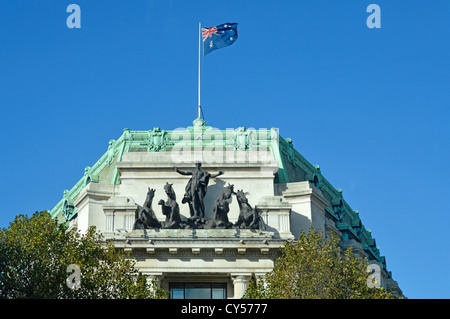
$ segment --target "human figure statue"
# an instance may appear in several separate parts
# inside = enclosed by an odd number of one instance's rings
[[[206,194],[209,181],[210,178],[215,178],[223,174],[222,170],[215,174],[211,174],[201,169],[201,162],[195,162],[195,168],[189,172],[180,171],[177,167],[173,167],[174,171],[182,175],[192,175],[185,188],[185,192],[184,197],[182,200],[182,204],[187,203],[189,204],[191,219],[204,219],[205,215],[204,198]]]

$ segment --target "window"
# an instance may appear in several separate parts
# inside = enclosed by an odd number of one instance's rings
[[[170,299],[226,299],[226,283],[170,283],[169,287],[170,293]]]

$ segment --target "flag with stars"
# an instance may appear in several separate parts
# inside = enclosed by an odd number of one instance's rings
[[[216,49],[222,48],[228,46],[232,44],[236,41],[238,37],[237,32],[237,23],[226,23],[214,27],[202,28],[203,48],[203,54],[204,56],[208,54]]]

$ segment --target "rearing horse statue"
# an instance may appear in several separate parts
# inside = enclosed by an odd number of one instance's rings
[[[155,193],[155,189],[148,188],[146,199],[143,206],[137,205],[138,206],[136,210],[135,217],[136,219],[134,224],[133,229],[144,229],[161,228],[161,224],[158,220],[152,208],[152,203]]]
[[[235,194],[240,210],[239,216],[237,221],[234,226],[241,229],[260,229],[260,223],[264,231],[265,229],[265,225],[258,213],[251,206],[248,202],[248,200],[243,190],[238,190]]]
[[[232,223],[228,220],[229,204],[229,200],[234,193],[233,189],[234,185],[227,184],[229,185],[223,189],[217,198],[214,202],[213,207],[213,214],[212,223],[210,227],[215,228],[232,228]]]

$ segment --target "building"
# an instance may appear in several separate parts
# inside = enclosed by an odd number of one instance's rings
[[[126,128],[118,140],[111,140],[105,154],[91,167],[86,167],[83,177],[69,190],[64,191],[63,199],[50,211],[53,217],[66,222],[83,233],[93,225],[118,247],[130,252],[136,258],[139,271],[151,280],[156,278],[161,288],[169,290],[172,298],[241,298],[251,278],[261,278],[273,268],[274,261],[285,241],[297,239],[302,229],[307,230],[311,225],[327,234],[334,233],[340,236],[343,247],[353,246],[355,252],[368,258],[381,271],[381,286],[394,290],[397,295],[403,294],[386,266],[386,262],[370,233],[363,225],[357,211],[352,210],[342,196],[342,191],[333,187],[322,175],[319,167],[312,165],[294,149],[292,140],[279,137],[277,129],[249,129],[243,128],[220,130],[208,126],[198,117],[189,128],[168,131],[157,128],[147,131],[131,131]],[[194,204],[184,203],[184,194],[192,176],[178,173],[191,171],[199,160],[202,164],[201,169],[211,174],[204,199],[204,218],[192,218]],[[245,199],[263,222],[253,223],[253,227],[229,227],[238,221],[246,206]],[[150,202],[150,210],[156,225],[144,227],[140,212],[145,211],[145,202]],[[170,199],[180,216],[163,212],[163,208]],[[227,219],[211,223],[225,210]],[[169,188],[175,192],[176,200],[167,192]],[[214,177],[221,170],[222,175]]]

